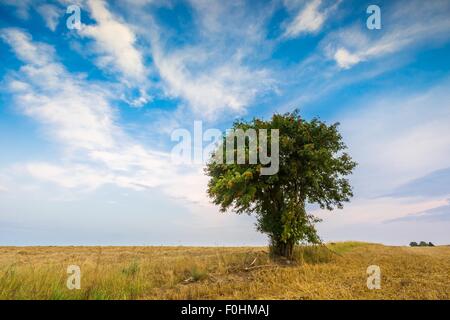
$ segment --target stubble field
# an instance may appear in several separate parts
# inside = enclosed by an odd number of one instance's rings
[[[426,247],[422,248],[396,247],[354,242],[332,243],[324,247],[301,247],[296,250],[296,261],[274,261],[269,258],[267,248],[263,247],[44,247],[0,247],[0,299],[450,299],[450,246]],[[381,289],[368,290],[366,268],[371,265],[378,265],[381,271]],[[69,265],[78,265],[81,271],[80,289],[69,290],[66,284],[69,275],[67,269]]]

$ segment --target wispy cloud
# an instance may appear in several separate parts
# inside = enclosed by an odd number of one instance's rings
[[[15,12],[18,17],[22,19],[28,19],[29,17],[30,12],[30,8],[32,1],[33,0],[14,1],[16,0],[3,0],[2,3],[15,8]]]
[[[48,4],[39,5],[36,9],[38,13],[42,16],[45,22],[47,27],[52,31],[55,31],[60,19],[64,16],[64,11],[60,8],[54,5]]]
[[[283,2],[287,10],[294,13],[293,19],[292,17],[289,22],[284,24],[283,28],[284,28],[283,38],[296,38],[303,35],[310,34],[315,34],[321,31],[327,21],[336,11],[341,1],[325,1],[321,0],[303,1],[284,0]]]
[[[111,147],[115,141],[112,133],[117,132],[114,122],[114,112],[109,106],[105,92],[99,88],[96,89],[90,85],[86,85],[79,79],[70,76],[62,65],[56,61],[54,49],[49,45],[41,43],[33,43],[30,35],[17,29],[4,29],[1,34],[2,38],[10,45],[18,57],[26,63],[21,69],[18,77],[13,77],[9,83],[9,88],[16,98],[18,105],[22,112],[41,121],[46,124],[50,125],[51,131],[58,140],[74,149],[81,148],[90,150],[98,146]],[[96,101],[95,105],[92,101]]]
[[[361,62],[382,57],[412,46],[433,44],[434,42],[449,38],[450,21],[447,14],[450,10],[450,3],[447,1],[438,1],[429,2],[425,7],[422,1],[400,1],[390,4],[382,10],[382,30],[367,30],[364,25],[356,24],[338,30],[328,35],[324,40],[322,45],[325,47],[325,51],[329,58],[335,60],[338,65],[342,68],[347,69]]]
[[[207,68],[206,70],[194,70],[189,67],[190,63],[202,56],[205,52],[199,52],[199,56],[195,54],[196,50],[192,50],[190,55],[185,51],[174,53],[163,52],[163,50],[154,45],[153,55],[154,61],[161,77],[166,85],[166,91],[170,96],[179,97],[187,101],[192,110],[209,118],[217,117],[217,112],[230,112],[240,114],[244,112],[246,107],[250,104],[257,95],[262,93],[270,88],[272,84],[267,70],[253,70],[247,67],[243,66],[238,57],[234,57],[227,63],[214,67]],[[214,57],[203,57],[205,63]],[[202,62],[198,60],[195,62]]]
[[[104,1],[88,1],[88,6],[92,17],[97,23],[92,25],[84,25],[80,32],[82,36],[93,39],[97,65],[107,72],[111,69],[121,74],[126,84],[140,87],[138,99],[123,99],[131,105],[142,106],[153,98],[148,93],[150,72],[157,74],[162,85],[156,89],[161,89],[166,97],[179,98],[195,112],[210,118],[216,117],[218,110],[241,115],[257,96],[271,90],[273,83],[269,71],[254,64],[247,64],[248,56],[254,53],[253,44],[249,46],[238,42],[238,38],[243,36],[254,41],[261,39],[260,30],[262,23],[255,18],[250,21],[239,9],[242,5],[228,3],[193,0],[189,2],[194,10],[196,20],[199,24],[199,38],[196,44],[174,47],[170,45],[170,33],[157,23],[152,14],[136,13],[137,9],[148,3],[136,2],[129,2],[124,10],[133,13],[134,21],[127,21],[112,13]],[[145,57],[152,57],[152,66],[143,64]],[[231,23],[228,18],[230,12],[238,14]]]
[[[142,54],[137,47],[137,40],[134,31],[123,21],[108,10],[106,2],[99,0],[91,0],[87,1],[92,18],[96,21],[96,24],[83,25],[83,29],[79,31],[81,35],[95,40],[94,48],[98,56],[96,60],[99,67],[105,70],[113,70],[122,74],[127,80],[136,81],[144,81],[147,72],[143,62],[143,58]]]
[[[295,17],[292,22],[287,25],[284,35],[286,37],[295,37],[302,33],[310,33],[318,31],[322,26],[325,20],[325,15],[318,10],[322,0],[313,0],[312,2],[306,3],[304,7],[299,11]]]
[[[18,29],[3,29],[0,33],[1,37],[10,45],[18,57],[25,63],[16,75],[11,75],[9,89],[15,100],[17,106],[23,113],[45,125],[47,131],[52,139],[56,139],[65,150],[65,155],[60,163],[28,163],[23,166],[26,171],[36,178],[56,183],[63,187],[93,189],[106,184],[114,184],[121,187],[137,190],[159,187],[163,189],[168,195],[192,201],[208,203],[203,189],[193,193],[191,197],[185,190],[190,188],[194,189],[205,186],[202,173],[198,169],[189,167],[177,168],[171,164],[169,154],[148,149],[137,143],[125,133],[117,122],[117,114],[110,100],[113,95],[108,92],[108,86],[103,87],[99,84],[87,83],[81,78],[70,73],[58,62],[52,47],[42,43],[33,42],[30,35]],[[185,182],[180,188],[180,180]]]
[[[155,25],[151,29],[151,54],[156,69],[162,81],[164,91],[168,96],[179,98],[185,102],[196,114],[201,115],[209,119],[217,118],[219,112],[232,115],[243,114],[250,105],[255,102],[256,98],[272,91],[275,86],[275,82],[269,69],[261,66],[258,62],[259,47],[264,38],[264,21],[271,15],[256,10],[252,13],[248,11],[243,2],[232,3],[228,2],[214,2],[195,0],[189,1],[193,7],[196,24],[199,28],[197,37],[193,44],[183,45],[172,47],[170,33],[166,33],[163,26]],[[246,42],[239,41],[242,37],[246,37]],[[231,13],[233,17],[232,21],[228,18]]]
[[[35,178],[45,181],[48,181],[56,184],[64,188],[81,188],[91,191],[106,183],[114,183],[114,175],[108,174],[105,172],[91,168],[85,165],[62,166],[43,162],[41,163],[36,162],[32,163],[24,164],[24,169]]]
[[[450,109],[448,108],[449,94],[448,89],[449,81],[448,79],[423,92],[402,94],[386,96],[378,95],[360,102],[365,106],[351,108],[346,115],[340,115],[341,129],[349,147],[359,165],[354,180],[360,190],[364,187],[364,193],[374,195],[384,195],[395,189],[416,179],[429,174],[437,170],[448,167],[450,155],[450,129],[447,125],[450,121]]]
[[[392,197],[409,197],[413,196],[418,197],[425,197],[430,198],[437,197],[450,196],[450,168],[443,169],[437,170],[426,175],[412,180],[396,188],[390,193],[385,196]]]
[[[429,222],[435,222],[450,221],[450,200],[449,204],[441,206],[436,207],[431,209],[408,215],[395,219],[386,220],[385,223],[408,222],[416,221]]]
[[[448,106],[448,88],[448,79],[419,94],[409,92],[394,96],[376,96],[362,100],[363,107],[352,106],[346,115],[340,114],[341,130],[354,159],[359,163],[351,180],[354,187],[355,200],[344,209],[344,215],[335,223],[380,223],[395,219],[399,221],[413,213],[421,213],[434,212],[434,208],[446,206],[449,195],[447,171],[448,163],[450,156],[450,132],[447,124],[450,120],[450,110]]]

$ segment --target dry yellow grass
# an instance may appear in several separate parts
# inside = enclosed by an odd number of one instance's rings
[[[333,252],[324,248],[300,248],[297,252],[297,262],[288,264],[279,262],[275,263],[269,259],[267,248],[173,247],[0,247],[0,299],[450,299],[450,246],[426,248],[392,247],[374,244],[347,242],[327,245]],[[369,290],[366,285],[367,276],[366,270],[369,265],[379,265],[382,275],[381,290]],[[67,275],[66,270],[68,265],[79,265],[82,273],[80,290],[69,290],[66,286]]]

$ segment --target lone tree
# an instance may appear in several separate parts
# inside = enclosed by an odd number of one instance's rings
[[[208,194],[223,212],[231,209],[237,213],[257,214],[257,229],[270,237],[272,253],[288,258],[292,258],[294,246],[300,242],[317,244],[321,242],[314,225],[321,220],[306,212],[305,206],[307,203],[319,205],[323,209],[332,210],[336,207],[341,209],[353,194],[349,182],[344,176],[350,175],[356,164],[345,151],[346,147],[338,130],[338,123],[328,125],[315,118],[310,121],[302,120],[297,110],[283,115],[276,114],[268,121],[257,119],[248,122],[241,120],[234,122],[233,129],[241,129],[247,132],[249,128],[258,131],[262,129],[279,129],[279,171],[272,175],[261,175],[261,161],[250,165],[247,160],[244,164],[228,164],[210,160],[204,170],[210,178],[208,185]],[[249,159],[251,151],[249,138],[245,142],[246,159]],[[267,138],[269,152],[271,152],[271,136]],[[222,149],[216,149],[213,158],[222,153]],[[258,142],[258,151],[263,146]],[[234,154],[238,154],[235,143]],[[223,148],[224,143],[217,148]],[[226,134],[223,139],[227,139]]]

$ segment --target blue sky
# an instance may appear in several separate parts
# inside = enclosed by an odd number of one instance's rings
[[[397,244],[423,240],[450,244],[450,1],[293,1],[244,1],[168,0],[78,1],[0,0],[0,233],[0,245],[146,245],[253,245],[266,243],[266,238],[255,231],[253,217],[221,213],[205,196],[206,179],[200,165],[175,165],[170,161],[171,133],[178,128],[192,129],[195,120],[202,120],[204,128],[228,129],[236,118],[269,117],[275,112],[286,112],[298,107],[305,118],[319,117],[328,122],[339,122],[350,153],[359,164],[351,178],[355,196],[341,211],[323,212],[311,206],[310,210],[324,219],[318,230],[325,241],[360,240]],[[381,8],[381,30],[368,30],[366,8],[373,3]],[[81,8],[81,29],[67,29],[67,6],[76,4]]]

